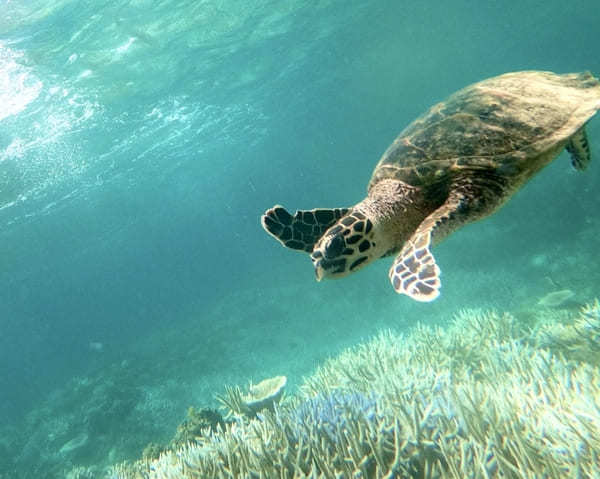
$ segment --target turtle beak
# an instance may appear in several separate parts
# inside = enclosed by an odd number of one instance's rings
[[[320,282],[324,275],[324,269],[322,266],[322,255],[320,251],[316,250],[311,256],[311,260],[312,260],[315,271],[316,280]]]
[[[321,261],[317,261],[314,265],[315,271],[316,280],[319,282],[320,282],[324,275],[324,270],[321,266]]]
[[[326,258],[318,251],[311,255],[317,281],[320,281],[325,278],[332,277],[339,277],[340,275],[344,275],[346,262],[345,258],[339,258],[332,260]]]

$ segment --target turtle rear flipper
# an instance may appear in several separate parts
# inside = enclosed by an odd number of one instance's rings
[[[284,246],[293,249],[311,253],[315,244],[324,233],[331,226],[350,210],[346,208],[299,210],[292,215],[284,208],[280,205],[276,205],[265,212],[261,219],[261,223],[264,229]]]
[[[574,168],[580,171],[586,169],[591,159],[591,154],[586,132],[584,125],[570,138],[566,146],[566,150],[568,151],[571,157],[571,161]]]
[[[459,219],[462,215],[458,213],[464,199],[463,195],[455,190],[446,202],[426,218],[404,245],[394,262],[389,272],[391,282],[396,292],[407,295],[413,299],[422,302],[431,302],[439,296],[441,284],[440,277],[440,270],[430,250],[433,235],[438,239],[465,222]]]

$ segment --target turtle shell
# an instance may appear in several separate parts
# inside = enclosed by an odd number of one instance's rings
[[[549,72],[527,71],[505,74],[473,84],[451,95],[447,100],[436,105],[406,128],[385,152],[375,169],[368,188],[383,179],[394,178],[414,186],[426,186],[443,178],[449,178],[460,172],[493,169],[497,175],[517,175],[532,168],[532,162],[546,155],[556,155],[568,140],[600,107],[600,82],[588,72],[559,75]]]

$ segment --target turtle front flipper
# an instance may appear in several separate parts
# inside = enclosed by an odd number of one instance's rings
[[[417,229],[404,245],[395,260],[389,272],[391,282],[396,292],[407,295],[413,299],[422,302],[431,302],[439,296],[441,284],[440,277],[440,270],[430,250],[433,235],[434,237],[444,236],[457,227],[458,223],[449,220],[453,219],[462,203],[463,196],[456,191],[449,197],[445,203],[423,220]]]
[[[591,159],[591,153],[584,124],[576,133],[572,135],[567,144],[566,149],[569,153],[571,157],[571,161],[574,168],[580,171],[586,169]]]
[[[311,253],[315,244],[324,233],[331,226],[350,210],[346,208],[299,210],[292,215],[284,208],[280,205],[276,205],[265,212],[261,219],[261,223],[264,229],[284,246],[293,249]]]

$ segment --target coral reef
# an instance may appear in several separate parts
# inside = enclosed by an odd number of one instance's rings
[[[151,460],[159,458],[161,453],[165,451],[176,449],[196,440],[204,435],[213,433],[225,427],[225,423],[223,417],[218,411],[208,408],[198,409],[190,407],[187,414],[187,418],[178,426],[174,437],[167,445],[163,446],[154,442],[149,443],[143,450],[142,454],[143,460]]]
[[[287,376],[276,376],[276,377],[265,379],[256,384],[250,384],[248,388],[248,392],[244,395],[239,387],[226,387],[226,395],[217,395],[216,398],[225,408],[229,410],[228,416],[239,415],[243,415],[251,418],[255,418],[257,414],[264,409],[268,409],[272,410],[274,405],[282,399],[287,381]]]
[[[219,412],[213,409],[205,408],[199,410],[191,406],[188,410],[188,418],[178,426],[175,436],[170,444],[176,446],[180,446],[201,436],[204,431],[207,429],[209,433],[217,431],[219,427],[223,428],[225,424],[223,418]]]
[[[578,361],[585,361],[600,368],[600,303],[596,299],[594,302],[583,307],[580,314],[574,318],[570,318],[563,321],[541,322],[537,330],[535,344],[541,347],[559,350],[566,358]]]
[[[140,404],[148,405],[150,400],[145,398],[144,390],[134,382],[141,376],[140,370],[123,361],[105,368],[95,376],[74,378],[63,387],[58,389],[28,414],[13,435],[5,438],[7,457],[11,459],[10,463],[0,465],[0,478],[5,470],[7,477],[29,478],[100,477],[107,466],[138,454],[149,440],[163,433],[165,426],[162,418],[152,409],[155,414],[143,414],[139,409]],[[122,431],[131,431],[135,433],[127,437]]]
[[[76,466],[69,471],[65,473],[65,479],[96,479],[99,475],[99,471],[94,467],[88,467]]]
[[[376,402],[374,396],[367,396],[360,393],[334,390],[334,391],[308,398],[300,403],[288,413],[289,421],[294,424],[293,431],[297,433],[298,437],[308,438],[308,431],[314,424],[330,437],[334,437],[337,430],[347,428],[352,421],[359,417],[374,418],[376,411]]]
[[[244,477],[405,478],[600,477],[600,372],[597,361],[600,344],[600,306],[597,301],[585,307],[571,323],[551,323],[546,319],[536,324],[520,323],[511,314],[462,310],[448,329],[418,326],[407,337],[388,331],[327,361],[311,377],[306,378],[297,395],[251,417],[236,414],[235,420],[213,434],[205,430],[191,443],[163,452],[158,459],[119,465],[111,470],[109,478],[240,478]],[[564,328],[574,332],[566,342],[555,332]]]

